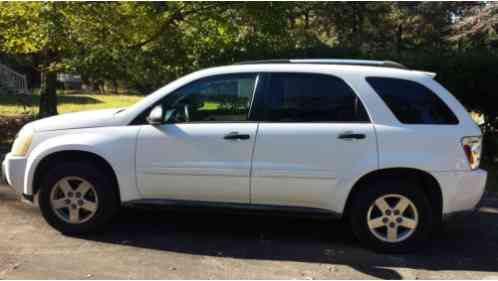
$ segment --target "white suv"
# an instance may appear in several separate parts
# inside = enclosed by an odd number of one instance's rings
[[[198,71],[173,82],[128,108],[66,114],[29,123],[20,132],[3,164],[3,170],[8,183],[26,200],[38,203],[44,217],[50,225],[64,233],[73,234],[88,232],[103,226],[116,212],[120,205],[140,203],[240,208],[331,215],[347,218],[359,240],[375,250],[387,252],[407,251],[419,245],[446,215],[475,208],[483,193],[487,173],[478,168],[481,150],[481,132],[463,107],[447,90],[434,80],[434,73],[414,71],[394,62],[347,60],[278,60],[250,62]]]

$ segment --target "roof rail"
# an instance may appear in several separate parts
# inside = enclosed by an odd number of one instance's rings
[[[408,69],[408,67],[397,62],[391,61],[367,60],[341,59],[269,59],[271,60],[266,60],[244,61],[236,63],[236,65],[257,64],[286,64],[290,63],[303,64],[318,64],[341,65],[346,65],[369,66],[384,67],[404,69]]]

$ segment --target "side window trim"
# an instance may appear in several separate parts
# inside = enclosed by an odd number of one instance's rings
[[[249,108],[248,117],[248,121],[246,122],[259,122],[262,120],[261,115],[259,111],[262,107],[263,106],[264,98],[260,98],[265,95],[264,94],[264,74],[258,72],[256,78],[253,93],[252,100]]]
[[[190,82],[170,92],[154,103],[137,116],[129,125],[147,125],[148,123],[145,119],[151,110],[156,106],[162,103],[167,97],[173,93],[200,81],[220,78],[241,75],[255,75],[255,81],[252,100],[251,105],[248,111],[248,116],[246,121],[193,121],[178,123],[174,124],[202,124],[237,123],[249,123],[260,122],[257,120],[253,120],[254,118],[252,111],[254,107],[257,107],[257,103],[253,104],[255,102],[255,98],[258,93],[258,80],[260,80],[261,74],[260,72],[241,72],[239,73],[235,73],[217,74],[210,76],[200,78],[196,80]]]
[[[260,75],[258,74],[255,79],[253,93],[252,92],[252,97],[250,103],[247,115],[247,120],[250,120],[251,117],[254,104],[256,92],[257,92],[257,88],[259,83],[260,77]]]
[[[266,115],[265,98],[267,91],[268,73],[260,72],[258,75],[257,84],[255,88],[255,92],[253,96],[253,103],[251,107],[250,116],[249,120],[251,120],[254,122],[264,122]]]
[[[362,100],[359,96],[354,88],[346,81],[342,78],[332,74],[324,73],[300,72],[285,72],[287,71],[277,72],[264,72],[259,74],[262,78],[262,89],[260,89],[259,94],[263,97],[260,103],[263,109],[261,115],[260,122],[263,123],[311,123],[334,124],[371,124],[372,121],[368,112]],[[329,76],[333,78],[338,79],[344,83],[353,93],[363,109],[367,120],[363,121],[340,121],[342,122],[334,121],[308,121],[310,122],[302,121],[271,121],[269,117],[268,107],[265,102],[267,95],[271,94],[269,90],[269,84],[274,74],[299,74],[303,75],[312,74],[318,75]]]

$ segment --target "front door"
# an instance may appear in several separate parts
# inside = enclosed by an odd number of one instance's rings
[[[163,125],[143,125],[138,136],[136,156],[137,178],[139,188],[145,198],[244,203],[249,203],[249,180],[252,152],[256,137],[257,123],[250,121],[250,111],[256,86],[257,74],[238,74],[209,77],[193,82],[166,96],[160,103],[165,113]]]

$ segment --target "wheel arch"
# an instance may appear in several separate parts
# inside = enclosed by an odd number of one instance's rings
[[[352,198],[360,191],[364,188],[367,188],[367,184],[380,178],[387,178],[392,177],[416,180],[420,185],[423,191],[426,195],[435,211],[435,216],[439,221],[442,217],[443,207],[443,196],[440,184],[435,177],[428,172],[414,168],[396,167],[398,168],[388,168],[372,171],[362,176],[355,182],[348,195],[343,213],[343,217],[347,217],[351,209]]]
[[[33,175],[32,186],[32,194],[36,195],[40,188],[40,181],[44,174],[49,171],[50,167],[62,161],[69,162],[88,162],[97,166],[99,170],[103,171],[110,176],[113,183],[113,188],[116,188],[115,193],[118,197],[119,202],[121,202],[121,196],[118,179],[116,173],[108,161],[103,157],[93,152],[82,150],[63,150],[61,151],[56,151],[44,156],[38,163],[35,168]]]

